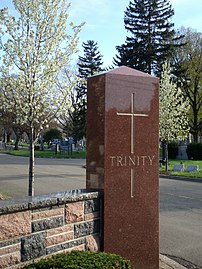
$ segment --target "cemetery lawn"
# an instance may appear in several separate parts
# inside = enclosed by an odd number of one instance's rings
[[[181,176],[184,177],[197,178],[201,178],[202,181],[202,160],[197,161],[193,160],[169,160],[169,164],[168,169],[169,171],[169,175]],[[173,172],[172,170],[173,166],[181,163],[185,164],[184,165],[185,170],[186,169],[188,165],[198,165],[199,167],[199,171],[197,172]],[[160,169],[160,173],[165,173],[165,166],[162,166]]]
[[[70,152],[68,155],[68,152],[58,152],[56,155],[54,151],[45,150],[43,151],[36,151],[35,149],[35,157],[42,158],[73,158],[75,159],[86,158],[86,151],[73,151],[71,156]],[[12,150],[8,152],[10,154],[16,156],[23,156],[28,157],[29,155],[29,150],[23,149],[19,149],[21,150]]]

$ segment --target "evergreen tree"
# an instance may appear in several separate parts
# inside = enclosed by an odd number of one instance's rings
[[[76,98],[74,106],[73,104],[74,110],[72,115],[73,129],[73,135],[76,141],[84,137],[86,133],[86,123],[87,101],[87,78],[91,76],[104,70],[101,66],[102,66],[103,62],[102,61],[102,57],[103,57],[98,50],[97,42],[96,42],[92,40],[88,40],[87,42],[83,42],[82,46],[84,50],[84,54],[83,56],[79,56],[78,68],[80,80],[76,88]]]
[[[124,19],[125,29],[131,34],[127,36],[125,44],[116,47],[118,54],[114,59],[114,64],[119,66],[124,65],[149,73],[158,73],[161,65],[172,53],[172,51],[175,46],[174,37],[175,33],[173,28],[174,24],[169,21],[174,14],[174,12],[168,0],[135,0],[131,1],[126,9]]]

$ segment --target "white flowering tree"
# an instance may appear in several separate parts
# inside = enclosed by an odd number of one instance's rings
[[[177,88],[176,84],[171,80],[170,65],[166,62],[163,66],[163,70],[161,75],[160,86],[160,135],[161,141],[163,141],[165,146],[166,168],[166,172],[168,169],[168,142],[173,141],[179,140],[183,139],[187,137],[189,131],[188,124],[188,113],[190,108],[188,100],[184,96],[180,88]]]
[[[76,26],[72,23],[67,23],[70,4],[65,0],[13,0],[13,5],[18,13],[16,18],[10,15],[8,9],[4,9],[0,10],[1,32],[1,48],[3,51],[3,64],[1,68],[0,95],[2,105],[4,110],[14,112],[16,116],[16,122],[27,126],[27,130],[29,138],[30,148],[29,177],[29,185],[28,196],[34,196],[34,144],[40,131],[55,117],[63,110],[67,109],[69,102],[69,96],[71,91],[74,86],[74,79],[70,75],[67,81],[63,81],[63,87],[57,87],[62,69],[69,64],[72,54],[77,52],[77,46],[82,25]]]

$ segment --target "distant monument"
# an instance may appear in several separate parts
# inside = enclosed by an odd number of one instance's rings
[[[104,251],[119,254],[131,260],[134,268],[141,269],[159,269],[159,173],[159,140],[158,136],[159,116],[159,83],[158,79],[142,72],[124,66],[108,72],[92,77],[88,79],[88,102],[87,125],[87,188],[100,189],[104,190],[104,224],[103,237]]]

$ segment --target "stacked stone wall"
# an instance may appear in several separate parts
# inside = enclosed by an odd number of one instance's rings
[[[0,269],[7,268],[21,268],[26,264],[51,255],[62,252],[68,252],[72,250],[86,250],[99,251],[101,243],[101,231],[102,223],[101,218],[102,196],[101,192],[82,190],[74,190],[69,192],[53,194],[49,196],[41,196],[22,200],[4,201],[0,201]]]

